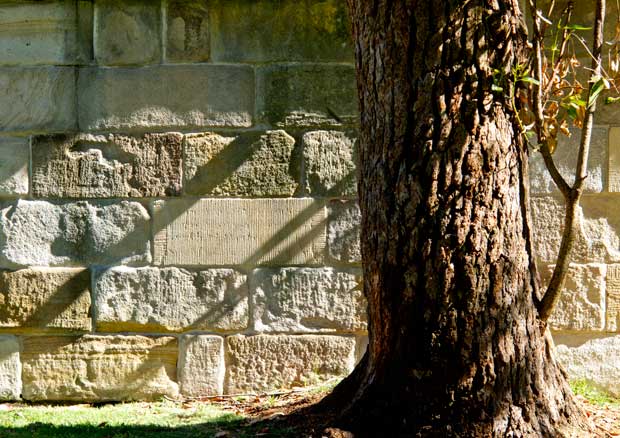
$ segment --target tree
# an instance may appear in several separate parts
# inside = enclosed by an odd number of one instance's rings
[[[514,73],[530,63],[527,31],[517,0],[349,0],[355,46],[361,119],[360,150],[360,205],[362,212],[362,251],[364,263],[364,288],[369,304],[369,348],[359,365],[323,403],[323,407],[341,412],[340,424],[360,436],[485,437],[558,437],[589,428],[554,357],[546,323],[549,305],[539,290],[528,205],[528,150],[514,102],[506,90],[521,87]],[[497,85],[498,72],[504,82]]]

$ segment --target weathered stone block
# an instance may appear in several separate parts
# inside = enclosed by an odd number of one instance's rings
[[[605,285],[606,265],[597,264],[581,265],[571,264],[558,302],[549,321],[551,328],[557,330],[584,330],[599,331],[605,329]],[[540,269],[543,284],[548,284],[555,266],[551,265]]]
[[[105,69],[97,68],[84,68],[79,71],[78,90],[80,98],[79,111],[79,125],[82,130],[111,130],[159,127],[247,127],[252,125],[254,110],[254,70],[248,66],[216,65],[179,65],[128,69],[124,68]]]
[[[160,2],[156,1],[128,0],[98,0],[95,4],[94,50],[97,63],[107,65],[147,64],[159,62],[161,58],[161,26],[160,19],[161,15]]]
[[[10,336],[0,336],[0,400],[14,401],[20,398],[22,388],[21,375],[20,348],[17,338]]]
[[[605,329],[608,331],[615,332],[620,331],[620,265],[616,264],[607,266],[606,287],[606,324]]]
[[[213,269],[201,271],[191,271],[175,268],[138,268],[118,267],[100,272],[96,277],[95,286],[96,323],[98,331],[180,331],[194,329],[202,330],[237,331],[247,328],[249,315],[248,304],[248,290],[245,276],[231,269]]]
[[[76,123],[75,69],[70,67],[58,67],[10,68],[0,68],[0,118],[1,122],[0,131],[6,132],[50,130],[54,131],[75,129]]]
[[[176,133],[146,134],[140,137],[117,135],[58,135],[34,137],[32,141],[32,192],[35,197],[56,197],[69,198],[92,197],[140,197],[169,196],[178,195],[181,190],[181,181],[183,146],[183,135]]]
[[[328,247],[329,257],[338,262],[349,263],[361,263],[361,250],[360,235],[361,213],[357,202],[351,201],[333,201],[329,203],[329,219],[327,231]]]
[[[259,96],[258,111],[259,116],[266,121],[276,126],[291,126],[295,127],[312,126],[330,126],[355,125],[358,121],[356,82],[354,67],[340,64],[329,65],[309,64],[301,65],[283,65],[262,67],[258,70],[257,95]]]
[[[186,137],[185,160],[185,193],[199,195],[247,197],[269,197],[292,196],[298,186],[293,155],[295,140],[283,131],[268,131],[262,134],[257,133],[234,136],[226,136],[213,133],[195,134]]]
[[[23,398],[32,401],[90,401],[153,400],[165,396],[175,397],[179,394],[176,379],[177,341],[172,337],[114,336],[102,336],[86,335],[82,337],[27,337],[23,339],[22,364]]]
[[[161,265],[209,265],[213,266],[232,265],[253,266],[257,264],[319,264],[324,258],[326,213],[323,204],[310,199],[206,199],[198,200],[180,200],[155,201],[153,205],[154,223],[154,251],[155,263]]]
[[[620,336],[596,337],[591,336],[587,341],[581,340],[577,345],[571,340],[576,337],[572,334],[560,335],[554,335],[554,340],[556,344],[555,355],[566,371],[570,380],[584,380],[615,397],[620,397]]]
[[[587,177],[584,183],[584,192],[603,192],[607,185],[606,169],[607,163],[607,150],[608,132],[607,128],[593,128],[588,164]],[[573,184],[581,134],[581,130],[573,129],[570,139],[562,135],[553,157],[557,167],[569,184]],[[530,158],[530,185],[532,193],[560,193],[545,166],[541,153],[533,152]]]
[[[620,205],[614,195],[582,196],[576,219],[577,229],[572,259],[576,263],[607,263],[620,261]],[[557,197],[548,196],[544,197],[533,197],[531,201],[535,249],[540,261],[544,263],[555,263],[559,250],[564,218],[564,209],[563,202]]]
[[[0,265],[4,267],[80,265],[96,264],[105,265],[120,263],[131,264],[151,262],[149,235],[150,231],[149,214],[139,203],[125,201],[117,203],[107,202],[93,203],[83,202],[55,204],[43,201],[20,200],[16,202],[0,204]]]
[[[306,193],[315,196],[326,196],[330,197],[343,196],[355,196],[357,192],[356,162],[355,139],[343,132],[335,131],[315,131],[306,133],[302,138],[304,163],[304,181]]]
[[[222,394],[225,374],[224,351],[224,345],[223,338],[217,336],[203,335],[186,335],[181,338],[179,365],[179,383],[182,395],[189,397],[209,396]]]
[[[359,332],[366,330],[366,312],[367,306],[361,283],[361,270],[336,270],[332,268],[284,268],[280,269],[257,269],[253,271],[251,283],[254,330],[261,332],[326,332],[330,331]]]
[[[168,61],[187,62],[203,62],[209,60],[210,50],[210,41],[209,4],[209,0],[169,0],[167,4],[167,38],[166,57]]]
[[[209,1],[212,30],[212,60],[228,62],[321,61],[352,62],[354,51],[350,39],[348,16],[345,3],[337,0],[318,1],[308,0],[288,0],[275,2],[266,0],[243,0],[232,3],[225,0]]]
[[[0,196],[11,196],[28,194],[29,180],[28,173],[30,154],[30,146],[27,138],[7,137],[2,137],[0,140]]]
[[[90,308],[91,303],[90,290],[90,276],[88,270],[75,269],[34,268],[15,271],[0,271],[0,329],[19,332],[28,331],[91,330]]]
[[[266,391],[290,388],[296,386],[320,383],[335,377],[345,376],[353,369],[355,361],[355,337],[316,335],[289,336],[285,335],[269,335],[247,336],[237,335],[226,338],[227,371],[225,388],[228,394]]]
[[[608,164],[609,172],[609,192],[620,192],[620,128],[616,127],[611,127],[609,130],[609,160]]]
[[[59,1],[39,1],[3,2],[0,6],[0,29],[2,29],[2,38],[0,38],[0,63],[12,65],[25,64],[50,64],[54,65],[73,64],[85,58],[84,48],[86,44],[81,40],[88,39],[88,33],[78,32],[78,27],[81,23],[79,11],[84,7],[83,1],[77,2],[78,9],[75,1],[67,0]]]

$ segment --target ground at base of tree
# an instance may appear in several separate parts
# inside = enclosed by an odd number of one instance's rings
[[[87,436],[91,438],[135,438],[147,436],[161,438],[199,437],[220,438],[248,438],[252,437],[295,438],[317,437],[334,438],[352,438],[353,434],[334,428],[325,429],[325,418],[311,414],[311,406],[322,399],[330,389],[323,386],[308,390],[286,391],[275,394],[256,396],[221,397],[198,400],[173,401],[169,400],[153,403],[144,402],[98,405],[85,404],[57,406],[0,403],[0,438],[74,438]],[[620,437],[620,400],[612,398],[582,382],[575,382],[572,386],[579,401],[596,427],[598,438],[611,438]]]

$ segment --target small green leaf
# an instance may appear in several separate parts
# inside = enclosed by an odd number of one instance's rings
[[[533,84],[536,85],[540,85],[540,82],[536,79],[528,76],[524,76],[519,79],[520,81]]]
[[[605,100],[605,104],[613,104],[619,102],[620,102],[620,97],[607,97]]]
[[[493,84],[491,86],[491,90],[495,92],[503,92],[503,87]]]
[[[582,31],[591,30],[592,28],[577,24],[571,24],[570,25],[566,25],[563,29],[567,30],[578,31]]]
[[[609,88],[609,83],[604,77],[599,77],[593,84],[591,88],[589,97],[588,102],[588,106],[593,105],[600,94],[604,90]]]

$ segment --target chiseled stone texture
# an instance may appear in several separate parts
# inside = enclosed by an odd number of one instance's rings
[[[2,34],[0,41],[0,64],[16,65],[21,64],[29,65],[42,64],[62,65],[71,64],[84,59],[87,55],[85,47],[89,32],[78,32],[83,19],[80,13],[87,6],[85,1],[65,0],[58,1],[12,1],[0,3],[0,27]]]
[[[7,137],[0,137],[0,196],[11,196],[28,194],[29,182],[28,172],[30,155],[30,146],[27,138]]]
[[[576,219],[577,229],[572,256],[572,261],[576,263],[607,263],[620,262],[620,204],[614,195],[599,195],[584,195],[581,200]],[[565,212],[563,203],[559,197],[545,196],[543,197],[532,197],[531,201],[533,224],[534,242],[537,256],[542,263],[554,263],[558,255]]]
[[[245,276],[232,269],[212,269],[200,271],[192,271],[176,268],[142,268],[117,267],[97,273],[95,284],[96,325],[98,330],[114,332],[121,331],[175,331],[192,330],[239,331],[247,328],[249,315],[248,304],[248,290]]]
[[[124,201],[115,203],[109,202],[89,203],[84,201],[57,204],[44,201],[17,200],[17,202],[0,204],[0,265],[9,268],[24,266],[66,266],[95,264],[106,265],[119,263],[130,264],[149,263],[151,259],[150,250],[150,218],[145,208],[140,203]]]
[[[154,262],[159,265],[206,265],[215,266],[246,265],[319,264],[324,260],[326,211],[324,205],[311,199],[184,199],[158,200],[153,203],[154,227]]]
[[[254,110],[254,72],[251,66],[209,65],[193,65],[156,66],[141,68],[80,68],[78,83],[79,102],[79,125],[82,130],[108,130],[177,127],[248,127],[252,125]]]
[[[185,335],[181,337],[179,364],[179,383],[181,394],[187,397],[194,397],[218,395],[222,394],[225,374],[224,351],[224,342],[222,337],[209,335]]]
[[[160,27],[161,7],[159,1],[128,0],[96,0],[95,5],[94,51],[97,63],[105,65],[147,64],[161,61]]]
[[[227,364],[225,390],[227,394],[270,391],[317,383],[349,374],[354,367],[356,342],[354,336],[306,335],[295,336],[285,335],[264,335],[250,336],[234,335],[226,338],[225,344],[226,348]]]
[[[92,135],[88,134],[70,135],[64,134],[34,137],[32,141],[32,188],[33,196],[42,198],[49,197],[75,198],[86,197],[138,197],[171,196],[178,195],[181,190],[181,181],[183,146],[183,136],[177,132],[164,134],[146,134],[139,137],[119,135]]]
[[[599,331],[605,329],[605,309],[606,295],[605,291],[606,265],[602,264],[595,264],[581,265],[571,264],[558,302],[549,321],[551,328],[557,330],[582,330]],[[540,269],[543,284],[547,285],[551,278],[554,266],[550,265]]]
[[[185,160],[185,193],[193,195],[201,195],[243,197],[269,197],[292,196],[297,188],[296,167],[293,162],[295,139],[283,131],[268,131],[264,133],[255,133],[230,136],[208,133],[190,135],[186,137]]]
[[[210,26],[209,19],[211,4],[210,0],[167,0],[167,36],[166,57],[168,61],[179,62],[203,62],[209,60],[210,50]]]
[[[90,307],[91,303],[90,288],[90,274],[88,270],[76,268],[32,268],[15,271],[0,271],[0,330],[10,330],[21,333],[25,331],[57,331],[66,330],[89,331],[91,327]]]
[[[155,400],[163,396],[174,397],[178,395],[178,386],[176,381],[177,340],[172,337],[120,336],[106,336],[86,335],[81,337],[25,337],[23,341],[22,362],[23,398],[30,401],[92,401]]]
[[[214,61],[237,62],[310,61],[315,62],[335,61],[340,62],[353,62],[354,50],[350,40],[348,17],[345,3],[337,0],[287,0],[274,2],[267,0],[244,0],[232,2],[227,0],[209,1],[212,31],[212,56]]]
[[[620,192],[620,128],[616,127],[611,127],[609,130],[609,160],[608,164],[609,168],[609,192]]]
[[[313,131],[303,135],[304,178],[306,193],[312,196],[327,196],[331,197],[342,196],[355,196],[357,192],[356,161],[355,143],[356,139],[344,132],[336,131]]]
[[[620,331],[620,265],[618,264],[607,265],[606,288],[606,325],[605,327],[606,331],[615,332]]]
[[[361,270],[337,270],[333,268],[281,268],[279,269],[257,269],[253,271],[251,279],[251,292],[253,303],[253,311],[254,331],[261,332],[363,332],[367,328],[366,311],[367,307],[362,288]]]
[[[21,376],[20,347],[16,337],[10,336],[0,336],[0,401],[11,401],[19,399],[22,391]]]
[[[605,190],[607,184],[606,177],[608,129],[597,127],[593,129],[588,162],[587,177],[584,183],[584,192],[601,192]],[[560,172],[569,184],[573,183],[577,161],[578,151],[582,130],[574,129],[570,138],[560,134],[559,143],[553,155],[553,159]],[[529,162],[530,187],[532,193],[560,193],[545,166],[542,156],[539,152],[532,152]]]
[[[355,74],[353,66],[338,64],[302,64],[300,65],[274,65],[262,67],[258,70],[257,93],[259,100],[257,112],[262,119],[276,126],[290,126],[295,127],[312,126],[330,126],[353,125],[357,123],[357,98]]]
[[[26,132],[48,130],[55,131],[75,129],[76,121],[75,70],[71,67],[35,67],[29,68],[8,67],[0,69],[0,131],[9,132]]]
[[[580,345],[565,345],[561,336],[553,335],[556,343],[555,356],[567,372],[570,380],[584,380],[615,397],[620,397],[620,336],[596,337],[588,340]],[[574,338],[574,334],[568,334],[563,337]]]
[[[328,251],[330,258],[338,262],[347,263],[361,263],[360,225],[361,223],[361,214],[359,206],[356,201],[344,201],[336,200],[329,203],[329,220],[327,229]]]

